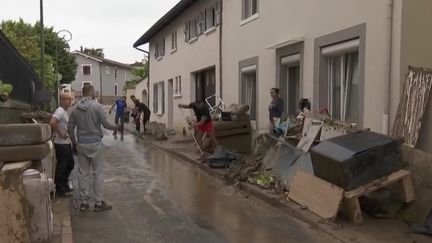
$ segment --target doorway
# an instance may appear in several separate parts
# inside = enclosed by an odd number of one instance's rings
[[[195,79],[196,83],[195,88],[196,86],[195,93],[196,101],[203,101],[208,97],[213,95],[216,93],[215,74],[215,69],[214,67],[209,69],[195,73]],[[208,102],[213,106],[215,105],[215,99],[214,97]]]

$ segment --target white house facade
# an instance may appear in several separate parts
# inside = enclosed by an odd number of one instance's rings
[[[220,92],[220,61],[219,57],[220,35],[220,1],[207,0],[203,1],[182,1],[173,8],[136,42],[135,47],[149,42],[150,62],[149,87],[149,97],[150,103],[149,108],[153,111],[152,120],[163,123],[168,127],[180,130],[185,126],[185,122],[181,117],[181,111],[176,107],[180,103],[189,103],[196,100],[200,100]]]
[[[134,45],[138,46],[150,42],[150,103],[157,104],[155,120],[165,123],[171,128],[173,117],[178,117],[180,111],[170,108],[179,102],[186,103],[202,97],[197,94],[197,77],[203,76],[200,71],[214,68],[215,86],[214,93],[220,94],[226,104],[235,103],[246,103],[250,105],[250,113],[256,130],[267,129],[268,119],[269,90],[274,87],[280,88],[286,113],[291,114],[298,112],[297,103],[300,98],[309,98],[314,112],[326,107],[333,118],[357,124],[361,127],[387,134],[390,130],[397,110],[400,95],[409,66],[432,67],[432,33],[428,29],[430,23],[428,10],[432,9],[432,0],[346,0],[276,0],[272,1],[256,0],[237,0],[203,1],[182,0],[151,28]],[[184,32],[189,29],[188,23],[209,7],[215,3],[222,18],[213,32],[190,38]],[[428,107],[419,144],[421,149],[432,153],[432,147],[428,138],[432,137],[432,113]],[[175,79],[179,75],[183,81],[180,96],[172,95]],[[177,46],[173,48],[170,35],[177,31]],[[155,51],[164,38],[166,52]],[[174,122],[174,129],[182,128]]]

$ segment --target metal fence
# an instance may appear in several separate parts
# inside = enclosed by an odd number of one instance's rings
[[[29,104],[37,103],[39,104],[45,102],[45,98],[37,97],[36,93],[44,93],[44,87],[42,82],[38,78],[32,66],[22,57],[18,51],[10,42],[2,31],[0,29],[0,79],[5,83],[13,84],[13,91],[10,97]]]

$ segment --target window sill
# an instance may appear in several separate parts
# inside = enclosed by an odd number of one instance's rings
[[[163,116],[165,114],[163,113],[156,113],[157,116]]]
[[[173,95],[173,98],[181,98],[182,96],[182,94],[177,94]]]
[[[177,48],[173,48],[175,49],[171,49],[170,53],[172,54],[176,52],[177,50]]]
[[[210,28],[204,32],[205,35],[209,35],[210,34],[216,30],[216,26],[214,26]]]
[[[191,38],[188,42],[188,44],[191,44],[197,41],[198,39],[198,37],[195,37]]]
[[[240,26],[242,26],[246,24],[259,18],[259,13],[257,13],[245,19],[240,22]]]
[[[163,58],[164,57],[160,56],[155,59],[158,61],[159,61],[163,59]]]

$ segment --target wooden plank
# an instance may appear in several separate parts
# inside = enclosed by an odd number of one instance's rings
[[[338,211],[342,201],[344,190],[334,185],[314,176],[303,171],[299,170],[295,175],[288,196],[291,199],[303,206],[306,206],[309,210],[325,219],[332,219],[336,218]]]
[[[24,170],[30,167],[32,163],[29,161],[24,162],[12,163],[7,164],[1,169],[0,174],[0,238],[2,243],[30,242],[29,235],[27,229],[28,218],[27,209],[25,202],[23,182],[23,178],[22,174]]]
[[[410,175],[410,172],[402,169],[387,176],[373,181],[363,186],[361,186],[355,189],[345,192],[345,197],[348,198],[354,198],[376,190],[380,188],[384,187],[404,178],[405,177]]]

